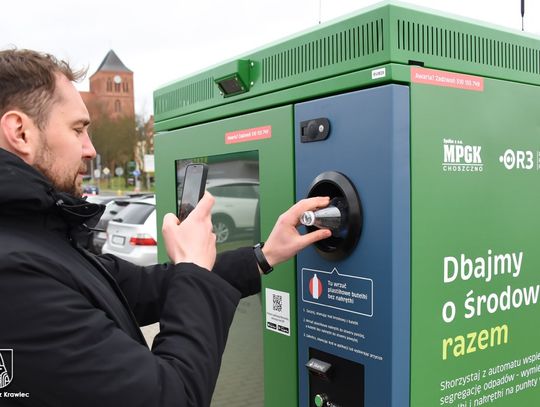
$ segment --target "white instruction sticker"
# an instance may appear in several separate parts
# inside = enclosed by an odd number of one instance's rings
[[[384,78],[386,75],[386,68],[381,68],[373,70],[372,69],[371,75],[372,79],[377,79]]]
[[[289,293],[266,288],[266,328],[284,335],[290,336],[290,304]]]

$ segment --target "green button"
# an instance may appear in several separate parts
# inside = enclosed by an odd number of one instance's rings
[[[325,401],[324,397],[318,394],[317,394],[314,399],[315,405],[318,407],[323,407],[325,403]]]

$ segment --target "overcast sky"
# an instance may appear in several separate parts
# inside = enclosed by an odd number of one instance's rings
[[[109,50],[113,49],[128,68],[134,72],[136,103],[136,112],[145,116],[152,114],[152,92],[161,85],[306,29],[333,19],[377,3],[373,0],[160,0],[145,1],[133,0],[96,0],[81,2],[70,0],[22,0],[2,2],[2,17],[0,25],[0,49],[12,46],[46,51],[69,61],[76,67],[89,66],[89,75],[93,74]],[[409,0],[408,3],[478,20],[521,31],[520,0]],[[525,31],[540,36],[540,1],[525,0]],[[78,86],[80,90],[88,90],[88,82],[84,81]]]

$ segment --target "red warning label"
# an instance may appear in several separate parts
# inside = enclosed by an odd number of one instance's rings
[[[234,131],[225,133],[225,144],[232,144],[252,141],[270,138],[272,137],[272,126],[263,126],[261,127],[253,128]]]
[[[481,77],[444,71],[437,70],[419,67],[411,67],[411,82],[445,87],[449,87],[467,90],[478,91],[482,92],[484,89],[484,79]]]

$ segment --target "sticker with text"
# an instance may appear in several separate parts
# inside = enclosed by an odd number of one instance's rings
[[[465,90],[478,91],[482,92],[484,89],[484,79],[481,77],[457,73],[418,67],[411,67],[411,82],[416,83],[461,89]]]
[[[232,144],[267,139],[272,137],[272,127],[268,125],[254,128],[239,130],[225,133],[225,144]]]

